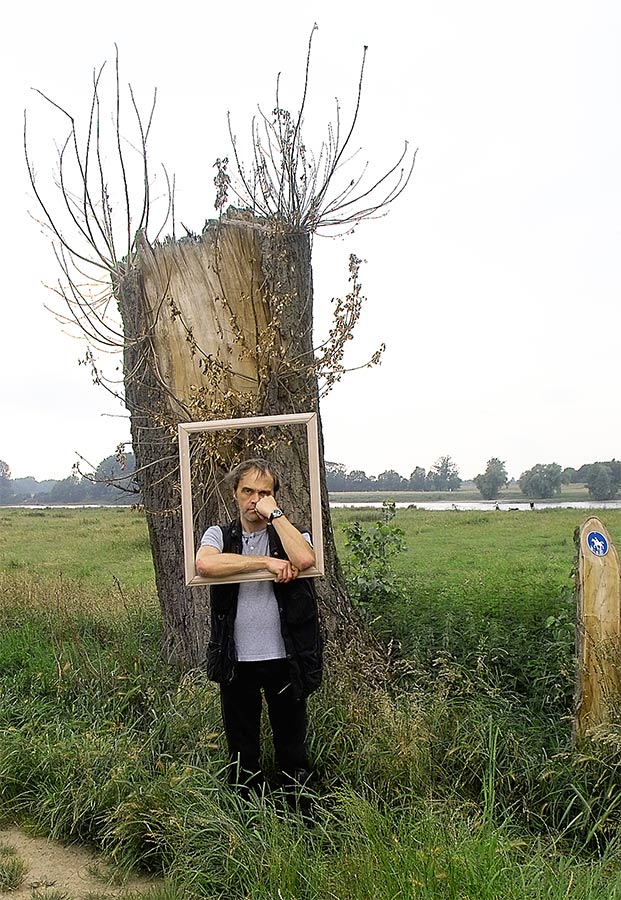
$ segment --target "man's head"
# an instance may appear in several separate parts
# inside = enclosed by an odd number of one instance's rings
[[[262,458],[252,458],[242,462],[228,473],[226,481],[231,487],[235,494],[242,477],[253,471],[263,476],[270,476],[273,482],[272,493],[275,497],[279,489],[280,485],[280,480],[278,475],[271,463]]]
[[[263,497],[275,495],[279,487],[279,479],[277,474],[269,463],[262,459],[251,459],[243,462],[230,473],[227,479],[232,487],[242,523],[243,528],[247,531],[254,531],[265,525],[265,519],[256,512],[255,506]]]

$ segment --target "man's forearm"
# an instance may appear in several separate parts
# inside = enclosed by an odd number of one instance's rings
[[[268,571],[268,557],[236,554],[230,553],[205,554],[198,551],[196,563],[197,574],[202,577],[226,577],[232,575],[263,571]]]
[[[256,506],[256,512],[274,527],[282,543],[287,557],[293,566],[301,572],[315,565],[315,555],[313,549],[300,532],[291,522],[285,513],[276,517],[272,517],[273,510],[280,509],[273,494],[260,499]]]
[[[281,541],[288,559],[299,571],[303,571],[315,565],[315,556],[313,548],[294,525],[284,515],[273,520],[273,525]]]

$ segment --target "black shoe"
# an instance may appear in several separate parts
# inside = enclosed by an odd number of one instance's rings
[[[251,773],[235,767],[231,769],[229,783],[232,789],[238,792],[240,796],[247,800],[254,796],[260,797],[264,795],[267,787],[264,775],[261,771]]]
[[[283,774],[283,789],[285,798],[290,811],[300,814],[303,820],[308,823],[312,822],[312,813],[314,809],[314,799],[310,789],[310,784],[313,777],[313,773],[305,769],[298,769],[291,776],[287,774]]]

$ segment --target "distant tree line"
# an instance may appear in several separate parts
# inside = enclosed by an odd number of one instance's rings
[[[31,476],[12,479],[9,465],[0,459],[0,505],[36,504],[41,505],[70,504],[134,504],[141,501],[137,491],[137,486],[132,476],[135,469],[135,457],[132,452],[122,455],[112,455],[101,461],[92,474],[84,475],[76,469],[70,476],[61,480],[45,480],[40,482]]]
[[[591,497],[599,500],[614,499],[621,488],[621,462],[613,459],[609,461],[597,462],[583,465],[577,470],[570,467],[563,469],[563,483],[586,483]]]
[[[408,478],[391,469],[372,477],[360,470],[348,471],[342,463],[326,462],[327,486],[331,492],[376,491],[457,491],[462,484],[457,467],[450,456],[442,456],[428,471],[417,465]],[[556,463],[539,463],[523,473],[516,483],[527,499],[550,499],[560,495],[563,484],[586,484],[590,499],[599,500],[615,499],[621,489],[621,461],[614,460],[584,464],[578,469],[568,467],[564,469]],[[496,500],[509,481],[505,462],[493,456],[487,463],[485,471],[474,478],[473,482],[484,500]]]
[[[407,479],[394,470],[387,470],[376,476],[368,476],[363,470],[353,470],[348,473],[345,466],[339,463],[325,462],[328,490],[345,492],[362,491],[457,491],[462,483],[457,467],[450,456],[441,456],[428,472],[418,465]]]
[[[522,474],[518,482],[523,493],[529,498],[549,498],[560,495],[563,484],[585,484],[590,498],[598,501],[611,500],[616,498],[621,488],[621,461],[614,460],[600,461],[582,465],[578,470],[571,467],[563,469],[557,464],[539,464]]]
[[[140,502],[136,484],[132,477],[135,467],[134,455],[130,452],[123,456],[113,455],[102,460],[92,474],[84,475],[77,470],[66,479],[38,481],[32,476],[12,480],[8,464],[0,459],[0,505],[85,503],[104,504],[131,504]],[[347,471],[346,465],[326,461],[327,487],[330,492],[408,491],[425,492],[455,492],[463,485],[457,466],[450,456],[444,455],[428,471],[417,465],[407,479],[392,468],[371,476],[360,470]],[[563,484],[586,484],[590,498],[598,501],[615,499],[621,490],[621,461],[613,460],[585,464],[577,469],[570,467],[564,469],[556,463],[537,464],[522,474],[516,483],[527,499],[551,499],[560,495]],[[474,478],[473,482],[484,500],[495,500],[509,482],[505,462],[493,456],[487,463],[485,471]]]

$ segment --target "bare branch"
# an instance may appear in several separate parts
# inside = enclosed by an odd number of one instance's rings
[[[116,134],[118,154],[122,175],[122,180],[125,198],[127,238],[127,245],[126,256],[129,261],[132,247],[131,230],[131,210],[129,196],[129,189],[128,185],[124,158],[121,146],[120,117],[120,93],[119,64],[118,47],[115,43],[115,63],[116,85]]]
[[[230,113],[227,118],[237,176],[231,184],[232,191],[242,203],[267,220],[277,219],[294,231],[313,233],[323,228],[350,227],[365,219],[385,214],[389,205],[400,196],[412,175],[416,154],[407,162],[408,142],[397,162],[368,186],[364,186],[367,170],[367,165],[327,199],[334,181],[346,164],[350,164],[358,150],[346,158],[359,118],[367,50],[365,45],[359,74],[355,106],[347,134],[341,139],[341,122],[340,105],[336,102],[336,125],[327,124],[327,139],[322,142],[316,155],[308,151],[301,135],[308,94],[313,36],[318,27],[315,23],[309,37],[301,102],[295,120],[280,104],[280,75],[276,81],[276,104],[270,119],[259,109],[263,127],[261,135],[254,119],[251,128],[253,162],[249,177],[241,163],[236,138],[233,134]]]
[[[47,225],[58,240],[74,258],[81,260],[86,263],[91,264],[101,269],[109,270],[109,266],[93,259],[85,256],[72,247],[61,232],[50,212],[37,186],[34,172],[34,168],[30,160],[27,147],[27,117],[25,111],[24,116],[24,152],[31,186],[36,199],[45,217]]]
[[[148,230],[150,203],[150,190],[148,173],[147,152],[147,140],[154,114],[157,96],[157,89],[154,90],[154,95],[152,104],[146,129],[143,128],[141,116],[134,97],[133,89],[130,84],[129,89],[132,102],[139,128],[141,137],[141,154],[143,162],[144,192],[143,190],[143,206],[138,225],[136,230]],[[168,211],[170,211],[170,184],[166,173],[167,182],[169,189],[169,202]],[[160,230],[161,231],[165,225],[168,218],[168,214]]]

